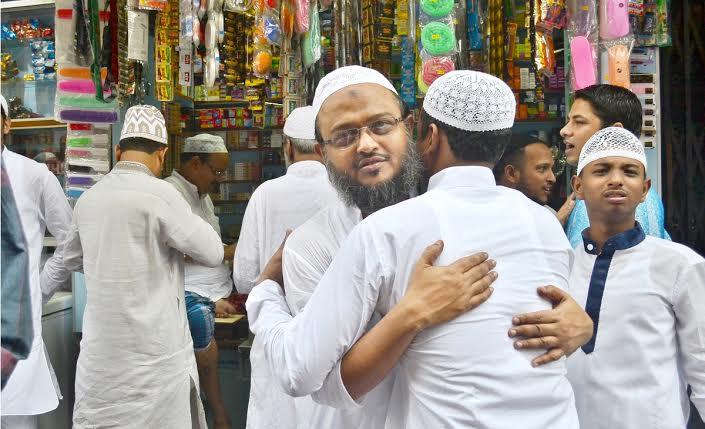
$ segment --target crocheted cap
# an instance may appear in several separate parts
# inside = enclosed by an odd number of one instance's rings
[[[128,109],[125,115],[123,127],[121,133],[120,140],[132,137],[139,137],[154,141],[166,145],[167,143],[167,132],[163,115],[156,107],[149,105],[136,105]]]
[[[355,65],[343,67],[336,69],[321,79],[316,89],[312,105],[314,120],[317,116],[324,102],[332,95],[336,92],[349,86],[360,84],[376,84],[397,94],[396,90],[390,81],[379,72],[373,69]]]
[[[183,153],[229,153],[222,137],[215,135],[203,133],[198,135],[186,138],[184,144]]]
[[[596,132],[586,143],[582,149],[580,155],[577,170],[578,175],[582,172],[583,168],[592,162],[608,157],[623,157],[633,159],[643,164],[645,169],[647,164],[644,147],[642,143],[634,134],[622,127],[609,127]]]
[[[467,70],[458,70],[449,72],[435,80],[430,86],[423,102],[423,108],[428,115],[446,124],[462,130],[471,131],[490,131],[508,129],[513,126],[516,107],[516,100],[513,92],[503,81],[491,75],[479,72]]]
[[[284,135],[290,138],[311,140],[315,140],[315,117],[313,113],[313,107],[309,106],[293,109],[286,120],[283,130]]]

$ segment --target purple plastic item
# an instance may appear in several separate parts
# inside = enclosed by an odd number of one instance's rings
[[[88,177],[69,177],[68,182],[69,185],[85,185],[89,186],[94,184],[94,180],[92,178]]]
[[[113,111],[108,112],[100,111],[72,110],[62,110],[59,114],[59,120],[67,122],[90,123],[116,123],[118,119],[118,113]]]

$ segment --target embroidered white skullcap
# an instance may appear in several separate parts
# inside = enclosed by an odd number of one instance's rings
[[[647,165],[644,147],[642,143],[634,134],[622,127],[609,127],[596,132],[586,143],[582,149],[580,155],[577,170],[578,176],[586,165],[597,160],[608,157],[621,157],[633,159],[643,164],[645,170]]]
[[[0,95],[0,106],[4,115],[8,118],[9,118],[9,108],[6,100],[4,96]]]
[[[293,110],[286,119],[283,131],[284,135],[290,138],[298,139],[315,140],[315,118],[312,106],[305,106]]]
[[[326,99],[336,92],[349,86],[360,84],[377,84],[397,94],[396,90],[390,81],[383,75],[379,72],[373,69],[355,65],[343,67],[336,69],[321,79],[316,88],[312,105],[314,113],[314,119],[316,118],[322,106]]]
[[[423,109],[431,117],[446,124],[465,131],[490,131],[508,129],[513,126],[516,108],[516,100],[514,94],[504,81],[488,74],[467,70],[460,70],[450,72],[438,78],[430,85],[423,102]]]
[[[228,153],[228,150],[222,137],[215,135],[203,133],[198,135],[186,138],[183,150],[184,153]]]
[[[167,132],[163,115],[156,107],[149,105],[136,105],[128,109],[125,115],[123,127],[121,133],[120,140],[132,137],[140,137],[167,145]]]

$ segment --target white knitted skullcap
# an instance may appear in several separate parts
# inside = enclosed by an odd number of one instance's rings
[[[297,108],[292,111],[287,118],[283,130],[283,134],[289,138],[311,140],[315,140],[315,117],[313,113],[313,107],[309,106],[304,106],[306,107]]]
[[[423,102],[423,110],[433,118],[453,127],[467,131],[488,131],[508,129],[513,126],[516,108],[516,100],[513,92],[503,81],[491,75],[479,72],[467,70],[459,70],[450,72],[438,78],[430,85]]]
[[[4,96],[0,95],[0,106],[2,110],[2,113],[7,117],[5,118],[9,118],[9,110],[7,102]]]
[[[336,92],[349,86],[366,83],[379,85],[397,94],[396,90],[390,81],[379,72],[373,69],[355,65],[343,67],[336,69],[321,79],[316,89],[312,105],[315,119],[326,99]]]
[[[228,153],[228,149],[226,147],[222,137],[215,135],[203,133],[198,135],[186,138],[183,150],[184,153]]]
[[[633,159],[643,164],[645,169],[647,165],[644,146],[636,136],[624,128],[620,127],[609,127],[596,132],[586,143],[582,149],[580,155],[577,170],[578,176],[586,165],[597,160],[608,157],[621,157]]]
[[[121,133],[120,140],[132,137],[140,137],[167,145],[167,132],[164,118],[161,113],[156,107],[149,105],[136,105],[128,109],[125,115],[123,126]]]

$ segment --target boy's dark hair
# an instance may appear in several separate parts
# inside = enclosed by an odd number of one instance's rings
[[[601,128],[612,126],[615,123],[619,122],[629,131],[638,137],[641,135],[642,119],[642,106],[637,96],[631,91],[625,88],[618,86],[606,84],[597,84],[575,91],[575,99],[581,99],[587,101],[591,106],[597,117],[602,121]]]
[[[495,165],[501,157],[512,136],[512,132],[511,128],[492,131],[465,131],[449,125],[435,119],[428,115],[424,109],[421,109],[420,120],[422,134],[418,136],[421,139],[425,138],[430,125],[434,124],[446,134],[449,145],[455,157],[464,161],[489,163]]]
[[[124,139],[120,140],[119,145],[122,151],[126,151],[131,150],[143,152],[149,154],[153,154],[158,150],[162,148],[166,147],[166,145],[155,141],[140,137],[129,137]]]
[[[506,148],[502,157],[496,164],[493,170],[496,180],[498,181],[504,176],[504,170],[507,165],[518,165],[523,162],[526,146],[533,144],[543,144],[550,149],[550,145],[537,137],[521,134],[513,134],[509,143]]]
[[[400,109],[402,113],[401,117],[404,121],[411,113],[411,111],[407,103],[404,102],[398,94],[394,94],[399,104]],[[320,132],[318,121],[318,117],[315,120],[315,138],[318,143],[322,145],[324,142]]]

